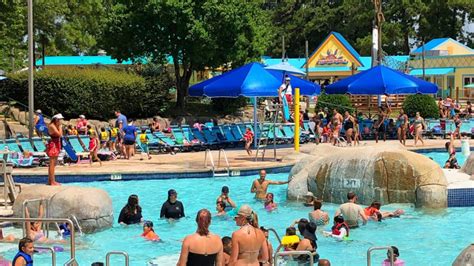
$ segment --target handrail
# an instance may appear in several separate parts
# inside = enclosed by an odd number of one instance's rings
[[[277,252],[274,257],[274,265],[278,265],[277,260],[278,262],[278,257],[281,256],[300,255],[308,255],[309,257],[309,265],[313,266],[312,265],[314,264],[313,254],[314,255],[311,251],[305,250],[301,251],[289,251]]]
[[[106,266],[109,266],[110,264],[110,256],[113,255],[123,255],[125,258],[125,266],[129,266],[129,256],[127,252],[121,251],[111,251],[106,254]]]
[[[389,246],[385,247],[382,246],[378,247],[372,247],[368,249],[367,254],[367,266],[371,266],[371,252],[375,250],[388,250],[388,251],[390,254],[390,266],[394,266],[394,252],[392,248],[392,247]]]
[[[209,150],[211,149],[206,149],[205,154],[204,164],[206,164],[203,166],[207,167],[208,157],[209,155],[210,162],[212,167],[212,171],[214,175],[215,166],[211,151]]]
[[[71,220],[72,218],[73,222],[75,222],[78,228],[78,232],[82,235],[83,234],[82,229],[76,216],[75,215],[71,215]]]
[[[220,166],[220,162],[221,154],[222,152],[226,163],[227,169],[228,174],[230,175],[230,166],[226,153],[224,149],[220,149],[218,155],[218,164],[217,168],[221,167]]]
[[[49,200],[47,200],[40,198],[36,198],[38,199],[29,199],[25,200],[22,204],[22,214],[25,219],[26,217],[26,206],[28,203],[40,201],[40,202],[43,201],[45,202],[45,207],[44,205],[45,211],[45,217],[48,218],[49,218]],[[49,223],[45,223],[47,224],[43,224],[44,229],[46,232],[46,237],[49,237]],[[26,235],[26,224],[23,224],[23,235]]]
[[[267,228],[267,231],[270,231],[274,233],[279,243],[281,244],[281,239],[278,234],[276,230],[272,228]]]
[[[21,102],[10,97],[7,97],[8,101],[9,99],[8,105],[13,105],[17,104],[24,108],[26,108],[28,111],[28,107],[29,109],[28,105],[21,103]],[[42,115],[46,118],[51,119],[51,117],[42,113]],[[11,102],[15,102],[15,104],[11,104]]]
[[[0,222],[8,221],[11,222],[24,222],[22,223],[29,222],[38,222],[53,223],[58,222],[65,223],[69,224],[71,228],[70,243],[70,260],[67,262],[70,263],[75,262],[75,230],[73,224],[73,223],[70,219],[60,218],[24,218],[4,217],[0,217]]]
[[[56,266],[56,253],[54,249],[55,248],[49,247],[43,247],[39,246],[41,247],[35,247],[35,249],[39,249],[48,250],[51,252],[52,256],[52,264],[50,265],[55,266]]]

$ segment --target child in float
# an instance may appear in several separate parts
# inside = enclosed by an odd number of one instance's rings
[[[100,166],[102,166],[102,163],[97,153],[98,153],[99,145],[100,145],[99,140],[95,131],[91,131],[90,135],[89,133],[90,140],[89,144],[90,160],[90,165],[92,165],[93,161],[96,160],[100,163]]]
[[[141,132],[139,136],[140,142],[140,146],[142,150],[142,157],[145,153],[147,157],[150,161],[151,157],[149,151],[148,140],[149,140],[147,135],[146,133],[146,129],[141,129]],[[143,160],[143,158],[139,158],[141,159],[139,160]]]
[[[391,247],[393,251],[394,261],[394,266],[405,266],[405,262],[403,260],[399,259],[399,251],[397,247],[393,246],[391,246]],[[386,259],[382,262],[382,266],[389,266],[391,265],[390,260],[390,253],[388,250],[387,255],[387,259]]]
[[[382,219],[398,217],[403,214],[404,214],[404,210],[400,209],[398,209],[393,212],[384,211],[384,212],[380,211],[380,209],[382,205],[380,202],[376,201],[373,201],[370,206],[366,207],[364,210],[366,216],[370,219],[381,222],[383,220]]]
[[[103,126],[100,130],[101,131],[100,134],[100,139],[101,149],[105,149],[106,148],[109,141],[109,134],[105,129]]]
[[[21,239],[19,243],[19,250],[17,254],[15,256],[12,262],[12,265],[27,265],[25,266],[33,265],[33,260],[34,246],[33,242],[34,241],[29,238],[25,237],[26,238]]]
[[[286,251],[296,250],[297,247],[300,241],[299,237],[296,234],[296,228],[294,227],[288,227],[286,230],[286,232],[285,236],[282,237],[281,243]]]
[[[264,204],[264,206],[267,211],[271,211],[277,208],[277,204],[275,203],[274,202],[274,194],[272,193],[267,193],[266,196]]]
[[[254,134],[251,130],[251,129],[247,127],[246,130],[245,135],[244,133],[243,139],[245,142],[245,150],[246,150],[248,155],[251,156],[252,154],[251,146],[253,141],[254,135]]]
[[[154,232],[153,226],[153,222],[151,221],[145,221],[143,227],[143,232],[141,236],[145,238],[146,240],[155,241],[159,241],[160,239],[158,235]]]
[[[334,225],[331,232],[323,231],[323,235],[331,237],[338,239],[337,240],[343,241],[341,240],[347,240],[349,236],[349,228],[348,224],[344,221],[344,217],[341,215],[337,215],[339,216],[334,217]]]
[[[221,239],[222,240],[223,248],[223,252],[224,264],[225,266],[229,265],[230,261],[231,254],[232,250],[232,238],[227,236],[226,236]]]

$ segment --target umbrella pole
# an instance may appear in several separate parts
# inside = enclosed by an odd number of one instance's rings
[[[254,136],[255,134],[254,141],[254,148],[257,148],[258,141],[257,138],[258,134],[257,119],[257,97],[254,97],[254,110],[253,114],[254,124]]]

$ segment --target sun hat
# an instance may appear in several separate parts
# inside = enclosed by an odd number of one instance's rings
[[[290,81],[291,79],[291,78],[287,76],[286,78],[285,76],[285,81]]]
[[[34,112],[40,114],[43,112],[39,109],[38,109]]]
[[[54,119],[64,119],[63,115],[60,113],[56,114],[51,118]]]
[[[307,223],[305,229],[303,233],[304,238],[314,241],[318,240],[317,239],[316,234],[317,225],[313,222]]]
[[[79,118],[85,119],[85,116],[83,115],[79,115]]]
[[[245,204],[241,206],[237,214],[238,217],[239,215],[247,218],[251,216],[253,212],[252,208],[248,205]]]

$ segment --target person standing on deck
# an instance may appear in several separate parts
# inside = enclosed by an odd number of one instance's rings
[[[292,88],[290,82],[291,81],[290,77],[286,76],[285,79],[284,83],[279,87],[278,95],[280,104],[283,104],[283,97],[285,97],[288,104],[288,106],[290,106],[292,102]],[[284,113],[282,111],[283,118],[283,122],[286,123],[288,122],[286,118]]]
[[[291,180],[291,179],[287,181],[279,181],[265,180],[266,176],[266,171],[262,169],[259,174],[260,178],[253,181],[251,189],[251,193],[255,193],[256,195],[255,196],[257,199],[264,200],[266,199],[267,189],[269,185],[277,185],[288,184]]]

